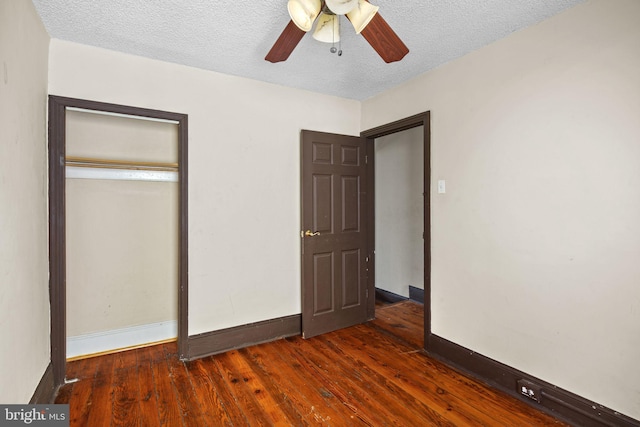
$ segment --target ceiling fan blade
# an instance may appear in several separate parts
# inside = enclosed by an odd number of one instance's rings
[[[361,32],[361,34],[387,64],[389,63],[401,60],[409,51],[407,47],[378,12]]]
[[[281,34],[265,58],[265,60],[275,63],[286,60],[306,33],[297,27],[293,21],[290,21]]]

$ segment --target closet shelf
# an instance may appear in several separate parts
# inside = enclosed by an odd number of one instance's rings
[[[71,167],[98,168],[115,169],[138,170],[156,171],[177,172],[178,170],[178,163],[149,162],[137,161],[102,159],[81,157],[67,156],[65,160],[65,165]]]

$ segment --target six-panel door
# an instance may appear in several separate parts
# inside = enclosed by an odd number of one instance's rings
[[[307,131],[302,131],[302,138],[302,309],[302,331],[305,338],[367,321],[367,261],[366,195],[365,142],[362,138]]]

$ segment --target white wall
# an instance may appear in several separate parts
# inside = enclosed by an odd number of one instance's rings
[[[47,233],[47,156],[46,133],[47,69],[49,38],[31,2],[27,0],[0,1],[0,342],[2,346],[0,353],[0,403],[28,403],[50,361]]]
[[[300,313],[300,249],[299,186],[300,130],[305,129],[355,135],[360,132],[360,102],[352,101],[119,53],[52,39],[50,53],[50,94],[173,111],[189,114],[189,334],[195,334]]]
[[[424,289],[424,218],[423,127],[414,128],[375,139],[375,247],[376,261],[375,279],[377,288],[389,291],[409,298],[409,286]]]
[[[640,414],[640,220],[640,2],[636,0],[592,0],[443,66],[362,104],[364,130],[427,110],[432,112],[432,319],[433,333],[638,419]],[[447,194],[437,195],[435,186],[438,179],[447,179]]]

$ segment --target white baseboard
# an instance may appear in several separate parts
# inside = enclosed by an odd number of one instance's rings
[[[143,344],[171,339],[177,337],[177,321],[167,321],[157,323],[130,327],[119,329],[82,335],[70,337],[67,336],[66,357],[70,358],[124,348],[131,347]]]

